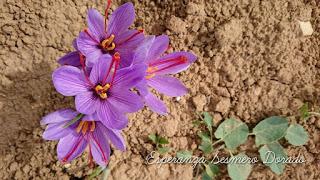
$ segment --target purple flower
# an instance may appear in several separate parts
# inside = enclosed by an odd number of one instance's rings
[[[97,63],[93,67],[89,75],[85,69],[81,70],[77,67],[69,66],[63,66],[54,71],[53,76],[53,82],[57,91],[63,95],[68,96],[75,96],[75,105],[78,112],[85,114],[92,114],[97,113],[98,120],[100,120],[106,127],[114,129],[122,129],[127,125],[128,121],[124,113],[135,112],[144,107],[141,97],[129,90],[144,78],[146,66],[142,64],[139,64],[125,68],[118,69],[120,61],[120,56],[117,52],[113,57],[107,54],[100,57]]]
[[[182,51],[180,52],[175,52],[165,55],[161,56],[167,49],[169,45],[169,39],[167,35],[162,35],[157,37],[151,36],[145,39],[144,43],[137,49],[135,55],[133,59],[133,64],[145,64],[148,66],[144,80],[139,83],[137,87],[141,96],[143,96],[146,104],[150,109],[157,113],[164,114],[167,112],[166,107],[162,101],[160,100],[150,92],[148,90],[148,86],[153,88],[163,94],[174,97],[181,96],[185,94],[187,90],[183,84],[177,79],[167,75],[178,73],[188,68],[197,58],[196,56],[191,53]]]
[[[86,147],[89,147],[89,161],[91,165],[93,158],[96,163],[102,166],[106,166],[109,161],[110,157],[110,148],[109,141],[118,149],[124,151],[125,149],[125,143],[123,138],[120,133],[120,131],[106,128],[102,123],[96,120],[94,116],[90,115],[86,115],[74,123],[69,125],[70,121],[80,115],[77,112],[70,109],[63,109],[49,114],[42,119],[41,122],[42,125],[47,125],[46,129],[42,137],[47,140],[59,140],[57,148],[58,159],[63,162],[69,162],[82,154]]]
[[[61,65],[69,65],[77,67],[80,67],[81,66],[80,59],[81,54],[78,49],[77,47],[76,40],[73,41],[73,47],[77,50],[69,53],[68,53],[64,56],[58,60],[58,63]]]
[[[77,45],[79,50],[87,59],[86,63],[88,67],[92,67],[103,54],[108,54],[112,55],[116,52],[119,52],[122,56],[122,61],[120,65],[122,67],[126,67],[130,65],[129,63],[132,56],[133,52],[139,45],[144,39],[143,31],[133,30],[128,30],[129,26],[134,22],[135,16],[134,8],[132,3],[126,3],[115,10],[111,16],[110,20],[106,28],[107,20],[107,12],[108,8],[106,9],[105,20],[103,17],[98,11],[94,9],[90,9],[88,13],[87,22],[89,28],[80,33],[79,37],[77,39]],[[107,4],[110,6],[110,3]]]

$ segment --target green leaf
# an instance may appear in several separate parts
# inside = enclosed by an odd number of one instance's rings
[[[230,160],[231,162],[227,165],[228,173],[231,178],[231,179],[236,180],[246,180],[251,172],[252,166],[251,164],[247,162],[248,163],[241,163],[241,161],[247,159],[248,161],[249,157],[248,156],[242,153],[240,154],[239,154],[230,158]]]
[[[202,175],[202,180],[211,180],[214,178],[212,178],[205,172],[203,172]]]
[[[257,126],[253,129],[253,133],[256,137],[255,138],[255,142],[257,146],[261,145],[262,144],[266,144],[274,142],[285,136],[286,131],[288,127],[288,122],[286,118],[281,117],[277,116],[273,116],[265,119],[256,125]]]
[[[296,124],[292,125],[291,124],[287,130],[285,137],[288,141],[291,144],[297,146],[301,146],[305,144],[308,140],[308,134],[303,127],[303,126]]]
[[[160,147],[159,146],[158,151],[160,154],[164,154],[168,152],[170,149],[169,147]]]
[[[282,160],[285,159],[287,159],[287,156],[283,148],[278,142],[274,142],[274,143],[263,145],[259,150],[260,156],[264,164],[265,164],[270,167],[272,171],[279,175],[284,172],[285,164]]]
[[[204,122],[206,125],[207,129],[211,132],[212,132],[212,119],[211,115],[207,112],[204,112],[203,115],[204,119],[203,117]]]
[[[206,173],[208,176],[212,178],[216,176],[219,172],[219,167],[216,165],[212,163],[208,163],[210,164],[204,164]]]
[[[301,117],[305,120],[309,118],[310,116],[309,110],[308,103],[304,103],[302,107],[299,108],[301,109],[299,109]]]
[[[213,152],[213,150],[212,143],[209,141],[202,141],[202,142],[199,147],[200,151],[201,149],[205,154],[209,154],[209,153]]]
[[[78,114],[78,115],[64,126],[62,127],[65,128],[66,128],[73,124],[79,120],[85,115],[83,114]]]
[[[188,151],[184,150],[186,151],[178,151],[176,154],[177,157],[180,158],[187,159],[192,157],[192,152]]]
[[[104,170],[106,168],[103,168],[99,166],[98,167],[97,166],[89,176],[88,179],[92,179],[96,177],[101,174]]]
[[[230,149],[234,149],[247,140],[247,135],[248,137],[249,131],[248,126],[244,123],[242,122],[231,118],[226,120],[222,123],[221,123],[217,129],[214,134],[216,138],[220,139],[225,142],[226,146]]]
[[[209,134],[205,132],[199,132],[198,135],[201,139],[203,141],[210,142],[211,144],[211,139]]]
[[[166,138],[162,137],[159,137],[158,139],[158,143],[161,144],[169,144],[169,142]]]
[[[158,140],[156,139],[158,139],[156,134],[151,134],[147,137],[155,144],[159,143],[158,142]]]

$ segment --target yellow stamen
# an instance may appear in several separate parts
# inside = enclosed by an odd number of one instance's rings
[[[88,129],[88,125],[89,125],[87,121],[85,121],[82,129],[82,134],[85,134],[86,133]]]
[[[90,131],[93,132],[95,129],[95,122],[93,120],[91,123]]]
[[[78,133],[81,131],[82,127],[83,126],[85,121],[80,121],[80,122],[76,130],[77,134]]]
[[[99,98],[106,99],[107,97],[107,92],[110,87],[110,84],[107,84],[102,87],[101,85],[97,85],[95,88],[96,93],[101,97]]]
[[[154,77],[155,75],[155,73],[150,74],[145,76],[146,79],[150,79]]]
[[[101,46],[105,49],[109,51],[114,50],[115,48],[115,43],[113,42],[115,37],[113,34],[108,38],[106,39],[101,42]]]
[[[151,72],[155,71],[159,69],[157,67],[153,67],[151,66],[147,68],[146,72],[149,73],[153,73]]]

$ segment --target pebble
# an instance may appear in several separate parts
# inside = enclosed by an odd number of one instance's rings
[[[312,35],[314,30],[313,29],[310,21],[302,22],[304,21],[299,21],[299,25],[303,36],[308,36]]]

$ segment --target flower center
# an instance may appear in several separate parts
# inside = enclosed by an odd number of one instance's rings
[[[84,136],[89,129],[91,133],[92,132],[95,130],[95,122],[93,121],[80,121],[79,125],[77,126],[76,131],[78,133],[82,132],[82,133]]]
[[[100,44],[103,49],[107,51],[111,51],[115,49],[116,45],[115,46],[114,40],[115,36],[113,34],[108,38],[103,40]]]
[[[107,97],[107,92],[110,87],[110,84],[107,84],[103,86],[99,85],[98,85],[94,88],[96,93],[98,94],[101,99],[106,99]]]

